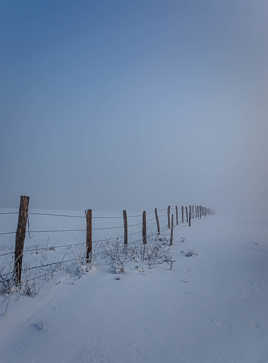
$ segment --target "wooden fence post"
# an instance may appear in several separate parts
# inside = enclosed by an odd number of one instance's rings
[[[178,214],[178,209],[177,204],[175,208],[176,210],[176,225],[180,224],[179,223]]]
[[[92,210],[90,209],[86,211],[86,222],[87,226],[86,235],[86,262],[88,263],[92,261]]]
[[[142,221],[143,225],[142,226],[142,230],[143,244],[147,244],[147,237],[146,222],[146,211],[143,211]]]
[[[168,218],[168,229],[170,229],[170,211],[171,207],[169,205],[167,210]]]
[[[124,245],[126,246],[128,243],[128,225],[127,216],[127,212],[124,208],[123,213],[123,217],[124,233]]]
[[[155,208],[155,215],[157,227],[158,235],[160,235],[160,224],[158,214],[157,208]]]
[[[26,227],[28,218],[28,213],[29,199],[31,199],[27,196],[21,196],[20,199],[20,203],[18,221],[17,229],[16,234],[15,251],[14,262],[14,266],[15,282],[18,286],[21,282],[22,265],[23,255],[24,243],[26,231]]]
[[[185,207],[186,221],[187,224],[189,220],[188,217],[188,210],[186,205]]]
[[[170,242],[170,246],[173,245],[173,235],[174,223],[173,218],[174,220],[173,215],[172,213],[171,220],[171,227]]]
[[[181,207],[182,220],[182,224],[184,224],[184,208],[182,205]]]
[[[191,223],[192,213],[192,209],[190,205],[189,208],[189,212],[188,223],[189,227],[191,227]]]

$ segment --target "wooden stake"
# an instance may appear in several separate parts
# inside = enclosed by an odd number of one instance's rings
[[[147,237],[146,222],[146,211],[143,211],[142,222],[143,222],[142,233],[143,240],[143,244],[147,244]]]
[[[86,235],[86,262],[88,263],[92,261],[92,210],[90,209],[86,211],[86,222],[87,226]]]
[[[160,234],[160,224],[158,214],[157,208],[155,208],[155,215],[157,227],[158,234]]]
[[[170,212],[171,208],[169,205],[167,210],[168,218],[168,228],[169,230],[171,226],[170,223]]]
[[[184,208],[182,205],[181,207],[182,220],[182,224],[184,224]]]
[[[171,228],[170,241],[170,245],[173,245],[173,233],[174,225],[173,218],[174,220],[173,215],[172,213],[171,220]]]
[[[188,210],[186,205],[185,208],[186,220],[187,224],[189,220],[188,217]]]
[[[188,223],[189,227],[191,227],[191,223],[192,213],[192,209],[190,205],[189,208],[189,212]]]
[[[176,225],[180,224],[179,223],[178,214],[178,209],[177,204],[175,208],[176,210]]]
[[[15,282],[17,285],[21,283],[22,262],[23,258],[23,253],[24,245],[28,215],[29,197],[27,196],[21,196],[20,199],[20,203],[18,221],[17,229],[16,234],[15,251],[14,262],[14,266]]]
[[[123,216],[124,232],[124,245],[127,245],[128,243],[128,226],[127,215],[127,211],[125,210],[123,210]]]

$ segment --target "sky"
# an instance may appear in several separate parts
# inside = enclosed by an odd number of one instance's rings
[[[139,209],[178,203],[201,203],[217,210],[249,211],[253,209],[265,211],[268,203],[267,124],[267,42],[268,6],[265,0],[194,0],[103,1],[35,0],[2,0],[0,4],[0,107],[1,132],[0,137],[0,208],[16,208],[21,194],[30,195],[32,208],[71,210],[90,208],[113,210],[122,208]]]

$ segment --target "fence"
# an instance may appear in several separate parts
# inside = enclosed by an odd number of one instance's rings
[[[30,197],[21,195],[20,202],[19,212],[0,212],[0,216],[10,215],[18,216],[17,231],[0,231],[0,239],[15,236],[15,248],[0,249],[0,258],[6,261],[5,267],[10,270],[5,273],[0,270],[0,277],[2,281],[14,281],[16,285],[20,285],[24,275],[30,271],[37,271],[36,275],[27,278],[27,280],[37,279],[43,276],[44,269],[49,268],[54,270],[66,264],[76,261],[85,264],[91,264],[93,255],[113,241],[118,241],[126,250],[130,244],[136,243],[145,246],[164,231],[170,231],[168,245],[173,246],[174,228],[179,225],[192,226],[192,219],[200,219],[208,214],[212,214],[212,210],[201,205],[175,206],[169,206],[166,208],[153,210],[148,212],[144,211],[140,214],[133,215],[128,213],[126,209],[122,210],[122,215],[95,216],[91,209],[86,210],[84,215],[53,213],[45,212],[29,211],[29,203]],[[30,229],[30,220],[37,217],[44,218],[67,220],[67,227],[71,224],[71,228],[44,228]],[[53,236],[53,244],[50,243],[50,237],[45,245],[44,243],[26,246],[25,240],[29,241],[34,239],[35,234],[41,235],[56,234],[64,234],[65,242],[55,242]],[[81,233],[85,234],[82,241],[66,241],[66,234]],[[54,252],[54,259],[47,256],[50,252]],[[79,225],[70,223],[70,221],[79,221]],[[41,257],[38,264],[35,263],[37,256]],[[29,255],[32,257],[27,261],[27,257],[25,263],[25,257]],[[94,235],[102,237],[102,238],[93,239]],[[103,235],[109,232],[109,236]],[[65,251],[62,257],[61,251]]]

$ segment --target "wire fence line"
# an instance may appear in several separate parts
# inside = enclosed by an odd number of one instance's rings
[[[31,234],[32,233],[55,233],[74,232],[84,232],[87,230],[84,228],[80,228],[76,229],[54,229],[34,230],[28,229],[27,232]],[[95,229],[96,231],[107,230],[120,229],[123,227],[120,225],[105,227],[96,227]],[[16,234],[16,231],[8,231],[4,232],[0,232],[0,236],[11,235]],[[130,228],[137,226],[142,225],[142,222],[134,224],[127,225],[129,229]],[[104,218],[106,219],[111,218],[117,218],[119,217],[98,217],[99,219]],[[156,218],[154,217],[147,219],[148,222],[152,221]],[[161,217],[166,216],[163,214],[158,216]],[[37,214],[40,215],[48,215],[46,214]],[[59,216],[63,216],[61,215],[56,215]],[[120,217],[121,220],[123,218],[121,217]],[[9,213],[4,213],[7,214]]]
[[[89,262],[88,251],[92,262],[92,256],[101,255],[111,244],[118,243],[125,247],[137,244],[144,245],[149,241],[157,240],[160,234],[160,224],[161,226],[161,233],[171,230],[170,239],[170,246],[172,245],[173,233],[173,228],[177,225],[190,225],[191,219],[198,218],[209,213],[209,209],[201,206],[171,206],[167,208],[157,209],[153,210],[148,213],[144,212],[140,214],[127,215],[127,219],[135,219],[140,218],[140,222],[128,224],[124,217],[124,211],[122,216],[104,215],[106,216],[92,216],[92,210],[90,221],[87,218],[87,212],[83,215],[30,211],[22,210],[21,203],[19,211],[0,212],[0,215],[18,215],[18,227],[17,231],[1,231],[0,236],[16,235],[16,240],[15,249],[10,249],[4,250],[0,255],[2,261],[6,256],[9,262],[6,266],[10,271],[3,275],[0,263],[0,284],[1,282],[1,276],[13,276],[18,284],[21,282],[21,275],[33,271],[78,261],[83,262]],[[44,229],[30,229],[29,216],[72,218],[79,219],[85,223],[85,227],[78,228]],[[32,239],[32,234],[67,233],[73,232],[85,233],[86,237],[84,242],[71,241],[65,242],[41,241],[48,244],[44,247],[37,240],[37,245],[27,246],[24,250],[24,241],[27,232],[29,239]],[[114,234],[112,236],[94,239],[92,237],[92,232],[98,234],[110,231]],[[104,225],[107,220],[114,221],[113,225]],[[24,232],[22,233],[21,223],[24,217]],[[36,265],[37,257],[30,255],[39,255],[40,263]],[[23,243],[18,247],[18,242],[22,237]],[[65,250],[63,257],[58,251]],[[69,255],[71,254],[77,254],[76,258]],[[122,231],[119,235],[113,231]],[[177,219],[173,223],[173,215]],[[116,225],[115,221],[121,221]],[[27,259],[22,261],[23,256]],[[29,203],[29,197],[20,197],[27,198]],[[182,216],[180,210],[183,209]],[[171,223],[171,214],[172,216],[172,226]],[[98,222],[102,223],[99,227]]]
[[[83,215],[61,214],[57,213],[39,212],[29,212],[28,215],[31,216],[29,215],[35,216],[33,215],[42,216],[62,217],[71,218],[83,218],[85,217],[84,213]],[[120,219],[123,217],[121,216],[94,216],[93,219]],[[15,212],[0,212],[0,215],[17,215],[20,213],[17,211],[13,211]],[[136,215],[129,215],[128,218],[138,218],[142,216],[139,214]],[[163,210],[165,209],[161,209],[159,210]]]

